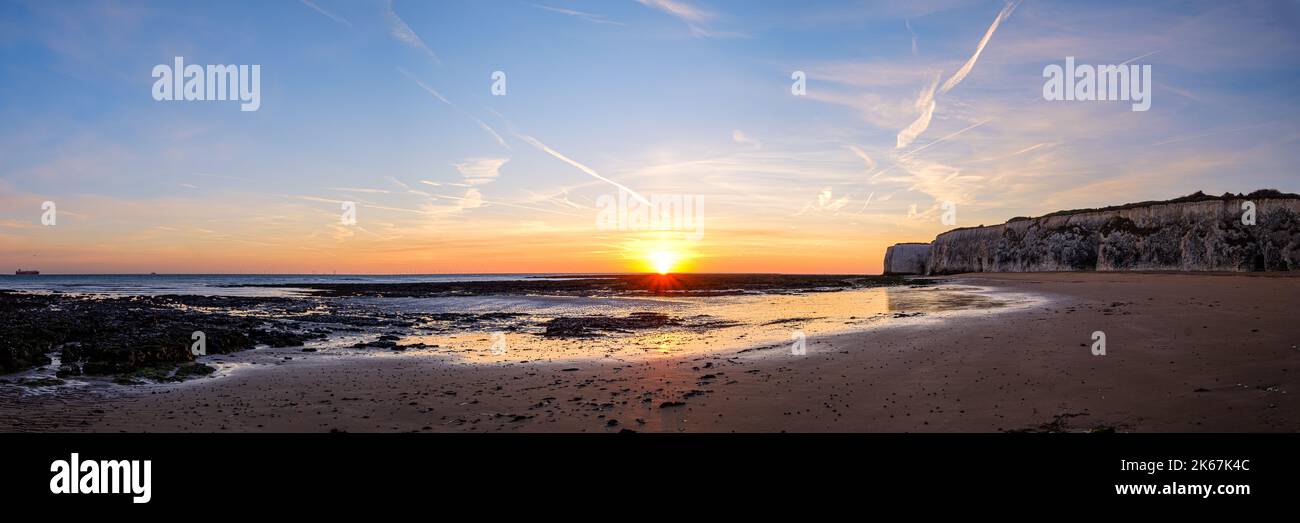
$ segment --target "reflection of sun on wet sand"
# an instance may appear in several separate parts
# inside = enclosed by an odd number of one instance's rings
[[[948,281],[985,288],[988,296],[1038,296],[1018,306],[953,313],[939,320],[883,322],[856,332],[822,335],[809,331],[805,357],[777,349],[740,354],[751,340],[717,337],[708,342],[725,349],[634,358],[606,357],[482,364],[454,363],[442,358],[394,356],[378,358],[300,357],[278,364],[262,364],[226,377],[166,386],[164,393],[136,392],[98,397],[73,396],[26,402],[6,392],[0,404],[7,430],[454,431],[905,431],[1094,430],[1145,431],[1294,431],[1300,429],[1300,349],[1300,329],[1294,323],[1300,277],[1194,274],[1037,273],[963,275]],[[863,314],[899,307],[898,299],[924,299],[925,294],[894,293],[881,289],[886,304],[866,305]],[[1090,333],[1100,330],[1108,335],[1107,355],[1092,355]],[[835,317],[844,311],[800,309],[800,317]]]
[[[490,342],[484,333],[459,333],[405,337],[400,343],[426,347],[429,353],[452,354],[462,361],[485,363],[563,361],[604,358],[632,361],[644,357],[670,357],[734,351],[744,354],[788,351],[791,334],[797,331],[809,336],[823,336],[901,322],[903,318],[946,317],[959,311],[977,311],[1023,304],[1029,297],[991,295],[970,287],[959,286],[884,287],[801,294],[773,294],[639,300],[634,312],[593,309],[584,315],[553,318],[533,327],[521,329],[507,337],[509,350],[498,354],[484,349]]]

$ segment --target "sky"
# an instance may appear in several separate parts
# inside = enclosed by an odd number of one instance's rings
[[[1300,3],[1293,1],[1072,2],[1044,0],[811,1],[615,0],[271,0],[242,2],[0,1],[0,267],[56,273],[496,273],[681,271],[879,274],[887,245],[926,240],[954,227],[1001,223],[1012,217],[1181,196],[1199,190],[1215,194],[1273,188],[1300,193]],[[1151,66],[1150,110],[1133,111],[1130,102],[1046,100],[1043,69],[1069,57],[1079,64]],[[179,56],[188,64],[258,65],[261,105],[243,112],[238,101],[155,100],[153,70]],[[636,221],[610,226],[622,190],[629,206],[656,199],[699,202],[685,214],[700,219],[651,230]],[[344,220],[349,201],[356,223]]]

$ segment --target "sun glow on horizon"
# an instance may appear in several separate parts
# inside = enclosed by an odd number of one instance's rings
[[[661,250],[648,253],[647,258],[651,268],[656,272],[662,275],[668,274],[677,264],[682,257],[676,252]]]

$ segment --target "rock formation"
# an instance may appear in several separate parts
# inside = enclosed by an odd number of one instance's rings
[[[1013,218],[1005,224],[955,229],[941,234],[929,245],[924,274],[946,274],[968,272],[1099,271],[1147,270],[1158,271],[1286,271],[1300,269],[1300,195],[1263,190],[1246,195],[1209,196],[1199,192],[1169,201],[1136,203],[1099,209],[1062,211],[1036,218]],[[916,265],[910,256],[900,256],[902,252],[920,252],[911,244],[900,244],[886,251],[885,273]],[[1254,207],[1252,224],[1250,208]]]
[[[925,274],[930,254],[931,245],[927,243],[900,243],[886,249],[883,271],[885,275],[898,275]]]

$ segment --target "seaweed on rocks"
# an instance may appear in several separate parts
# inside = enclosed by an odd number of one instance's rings
[[[572,317],[558,317],[544,323],[545,331],[542,336],[553,337],[589,337],[608,332],[624,332],[656,328],[673,325],[680,325],[680,321],[661,313],[647,312],[634,312],[625,317],[590,316]]]
[[[321,337],[321,333],[295,330],[293,323],[269,317],[232,313],[239,308],[272,304],[284,307],[288,302],[244,298],[228,301],[208,297],[144,296],[115,297],[26,294],[0,291],[0,372],[7,373],[51,363],[48,353],[57,352],[61,355],[60,375],[117,375],[162,366],[169,369],[196,359],[191,352],[192,336],[197,331],[203,332],[207,354],[229,353],[249,349],[261,344],[277,347],[301,345],[305,340]],[[216,311],[195,310],[201,301],[204,307],[221,307]]]

